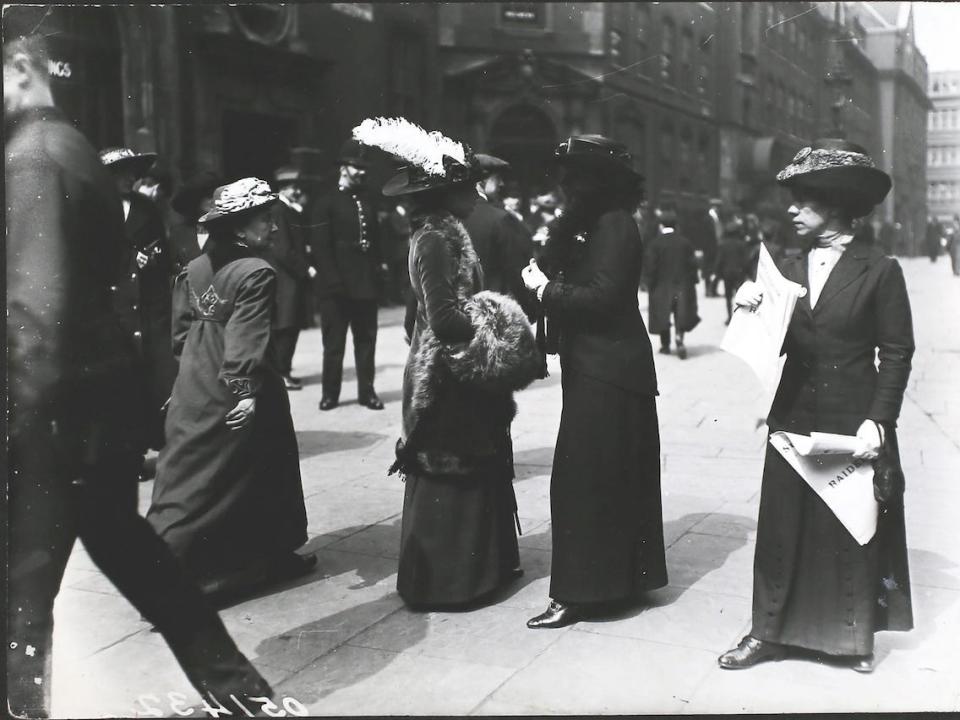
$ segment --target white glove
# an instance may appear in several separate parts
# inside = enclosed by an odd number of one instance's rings
[[[882,444],[882,439],[877,426],[872,420],[867,419],[861,425],[856,433],[856,437],[858,441],[858,449],[853,453],[853,457],[858,459],[871,460],[877,457]]]
[[[537,291],[550,281],[540,269],[537,264],[536,260],[531,259],[530,262],[521,272],[522,279],[527,289],[533,291]]]
[[[762,287],[757,283],[749,280],[743,283],[737,291],[733,300],[734,304],[739,307],[744,307],[752,311],[756,310],[762,301],[763,297]]]

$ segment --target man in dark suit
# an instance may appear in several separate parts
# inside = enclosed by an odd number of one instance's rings
[[[127,241],[125,250],[127,272],[116,286],[115,307],[141,359],[140,374],[145,401],[150,413],[142,450],[158,449],[164,445],[163,421],[161,409],[169,397],[176,374],[176,366],[171,345],[171,283],[173,271],[173,255],[170,250],[161,213],[154,203],[142,194],[134,191],[134,183],[146,173],[155,160],[156,153],[137,153],[127,148],[111,148],[100,151],[100,160],[111,173],[122,201],[124,216],[124,230]]]
[[[496,203],[496,196],[502,183],[500,175],[510,164],[497,157],[477,153],[475,157],[483,177],[476,183],[480,198],[471,214],[464,223],[482,265],[484,289],[506,294],[518,300],[531,317],[537,309],[525,287],[520,274],[534,254],[533,242],[528,228],[519,220]]]
[[[46,717],[49,706],[49,681],[54,603],[74,541],[80,537],[94,563],[162,634],[194,687],[206,697],[222,698],[270,695],[272,689],[235,646],[216,613],[209,608],[167,548],[133,506],[117,500],[117,487],[135,487],[140,457],[136,427],[140,422],[133,350],[113,310],[111,289],[128,269],[121,203],[113,181],[89,143],[53,105],[45,40],[36,34],[46,8],[20,6],[3,10],[3,30],[7,275],[9,378],[9,505],[7,679],[7,711],[17,717]]]
[[[314,247],[315,257],[318,272],[315,289],[320,311],[323,342],[322,398],[318,407],[323,411],[331,410],[339,404],[347,328],[351,330],[354,341],[359,403],[370,409],[382,410],[384,405],[374,390],[375,360],[379,287],[382,275],[389,270],[382,256],[376,209],[365,184],[365,174],[369,163],[364,146],[350,139],[344,146],[339,159],[340,173],[338,189],[320,202],[314,222],[317,230]]]
[[[310,305],[309,282],[317,273],[308,254],[308,247],[304,237],[303,214],[307,197],[301,182],[300,171],[293,167],[284,167],[277,170],[275,177],[281,202],[273,206],[272,213],[275,229],[270,238],[271,242],[265,256],[276,271],[276,294],[273,318],[272,332],[278,367],[288,390],[301,390],[302,382],[291,375],[293,358],[300,331],[308,325],[308,319],[312,311]]]
[[[169,243],[173,258],[174,273],[179,274],[190,262],[202,253],[208,234],[206,228],[198,222],[199,217],[213,208],[213,194],[216,188],[225,183],[220,175],[211,170],[203,170],[184,182],[171,199],[171,207],[181,219],[179,222],[172,222],[169,234]]]

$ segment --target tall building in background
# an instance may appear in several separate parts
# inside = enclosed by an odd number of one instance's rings
[[[927,115],[932,106],[927,94],[928,81],[926,60],[915,44],[912,2],[856,2],[845,3],[848,13],[859,21],[866,30],[865,52],[877,70],[877,91],[879,103],[876,114],[881,140],[880,166],[893,177],[894,187],[880,210],[882,220],[899,227],[899,254],[922,254],[927,215],[927,191],[925,179],[927,174]]]
[[[928,116],[927,198],[929,214],[943,221],[948,220],[960,213],[960,71],[930,72],[929,93],[933,106]]]
[[[552,152],[558,142],[575,133],[601,133],[613,136],[629,145],[647,179],[647,195],[655,202],[671,200],[682,206],[703,205],[717,192],[718,152],[715,101],[717,90],[716,9],[709,3],[448,3],[439,5],[438,40],[443,79],[444,121],[447,130],[476,146],[509,159],[515,167],[520,191],[526,198],[554,187]]]

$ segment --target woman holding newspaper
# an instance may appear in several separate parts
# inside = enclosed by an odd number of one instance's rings
[[[823,139],[804,149],[776,176],[779,183],[792,191],[793,201],[788,211],[798,235],[811,243],[807,253],[781,262],[781,273],[807,290],[794,309],[782,350],[787,360],[768,419],[769,430],[808,435],[816,431],[857,437],[856,459],[875,459],[880,452],[899,467],[895,429],[909,375],[914,346],[910,306],[900,265],[876,248],[854,238],[854,221],[869,214],[891,189],[891,181],[860,146],[841,140]],[[875,536],[860,546],[824,502],[769,443],[763,473],[755,555],[752,629],[737,647],[719,656],[720,667],[737,670],[786,657],[793,648],[831,655],[858,672],[872,672],[875,631],[912,629],[912,616],[903,519],[902,486],[894,489],[874,479],[880,512]],[[740,312],[755,310],[763,300],[763,286],[747,281],[734,298]]]

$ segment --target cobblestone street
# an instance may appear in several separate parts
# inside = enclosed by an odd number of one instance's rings
[[[765,429],[759,420],[760,388],[745,364],[719,350],[725,312],[722,298],[700,299],[703,323],[688,336],[689,360],[657,354],[663,495],[669,586],[649,594],[649,602],[602,622],[584,622],[559,630],[530,631],[523,623],[546,605],[550,568],[549,475],[561,403],[559,366],[551,358],[551,376],[517,395],[519,411],[513,427],[524,575],[487,607],[462,614],[408,612],[395,591],[403,483],[386,475],[399,429],[401,376],[406,353],[399,309],[381,311],[377,387],[387,409],[374,413],[356,404],[353,370],[346,369],[341,408],[319,413],[321,350],[319,329],[302,334],[293,372],[305,378],[305,390],[290,394],[299,439],[310,536],[306,551],[320,559],[312,575],[222,611],[228,630],[282,696],[296,698],[312,715],[556,714],[960,710],[960,541],[955,510],[960,502],[960,284],[944,256],[935,264],[924,258],[902,260],[911,297],[918,350],[900,422],[900,440],[907,482],[906,507],[916,630],[877,635],[877,671],[868,676],[810,658],[771,663],[739,674],[718,669],[716,655],[736,644],[750,626],[752,565]],[[93,566],[80,545],[74,550],[56,607],[52,714],[56,717],[146,716],[152,707],[174,716],[170,693],[182,693],[183,707],[199,708],[199,700],[162,641]],[[151,483],[141,484],[141,511],[149,504]]]

